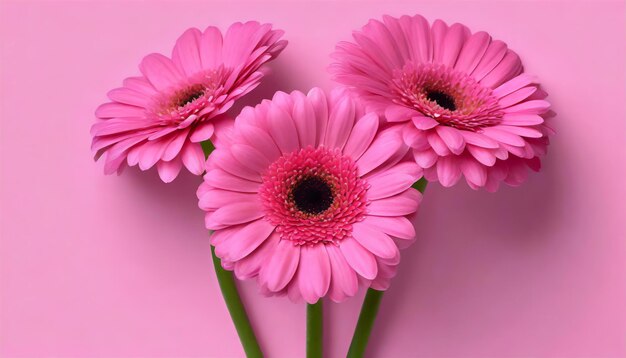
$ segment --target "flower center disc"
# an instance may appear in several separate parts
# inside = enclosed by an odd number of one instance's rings
[[[435,103],[446,110],[455,111],[456,107],[455,102],[453,97],[444,92],[435,90],[426,90],[426,98],[430,101]]]
[[[467,74],[439,64],[417,64],[407,63],[402,70],[396,71],[394,82],[394,90],[398,96],[397,101],[410,108],[414,109],[424,115],[433,118],[441,125],[448,126],[467,131],[478,131],[484,127],[489,127],[499,123],[503,114],[498,103],[490,88],[484,87]]]
[[[269,165],[262,177],[263,182],[259,192],[266,214],[265,218],[276,226],[276,231],[282,239],[291,241],[296,245],[335,244],[351,235],[353,224],[363,219],[366,213],[368,183],[358,175],[357,165],[350,157],[342,155],[340,150],[321,147],[317,148],[307,147],[281,156]]]
[[[180,107],[183,107],[188,104],[203,96],[204,94],[204,90],[202,89],[198,89],[183,93],[180,98],[177,105]]]
[[[295,185],[291,193],[291,198],[294,202],[297,208],[301,211],[308,214],[318,214],[323,212],[331,206],[333,202],[333,193],[331,188],[326,181],[319,177],[313,176],[302,178],[296,185]]]

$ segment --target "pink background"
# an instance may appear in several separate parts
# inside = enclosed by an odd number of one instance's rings
[[[434,184],[428,189],[418,221],[419,241],[404,253],[400,273],[385,298],[368,352],[370,357],[626,357],[626,208],[625,7],[623,2],[468,2],[463,1],[403,2],[196,2],[192,3],[108,2],[47,3],[1,2],[1,144],[0,351],[2,356],[187,356],[235,357],[244,355],[217,287],[209,255],[209,245],[194,193],[200,179],[186,174],[170,185],[162,184],[154,171],[142,173],[134,169],[119,177],[105,177],[91,158],[89,131],[95,108],[125,76],[136,74],[138,61],[148,52],[169,52],[177,36],[188,27],[225,26],[236,20],[255,19],[271,22],[286,31],[290,44],[273,66],[274,74],[248,99],[251,103],[276,91],[333,86],[325,71],[334,44],[373,17],[420,13],[429,18],[463,22],[475,30],[486,30],[520,53],[528,71],[540,76],[559,115],[553,123],[558,131],[543,170],[518,189],[506,188],[495,194],[475,192],[462,185],[446,190]],[[270,357],[302,357],[304,345],[304,305],[258,295],[253,282],[240,285],[262,346]],[[363,294],[343,304],[326,304],[325,344],[328,357],[345,356]]]

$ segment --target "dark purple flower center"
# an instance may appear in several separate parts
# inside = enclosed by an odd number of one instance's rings
[[[447,110],[451,111],[455,111],[457,108],[453,97],[450,95],[444,92],[436,90],[426,90],[426,98],[430,101],[435,103],[439,106]]]
[[[189,90],[182,93],[178,100],[177,106],[182,107],[183,107],[188,104],[203,96],[204,94],[204,89],[202,88],[193,88]]]
[[[304,178],[295,184],[291,193],[291,197],[297,209],[308,214],[318,214],[323,212],[331,206],[334,200],[332,188],[330,186],[324,179],[317,176],[309,176]]]

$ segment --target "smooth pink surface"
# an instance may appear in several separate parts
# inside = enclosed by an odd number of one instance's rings
[[[243,354],[216,285],[209,257],[209,243],[194,193],[201,178],[184,174],[172,184],[162,184],[155,171],[145,173],[130,169],[120,177],[102,175],[102,165],[92,162],[89,131],[96,106],[104,101],[106,91],[120,84],[123,77],[138,73],[136,65],[147,52],[165,52],[185,28],[213,24],[224,28],[233,21],[251,19],[270,22],[285,30],[290,45],[271,66],[275,71],[248,100],[271,96],[273,91],[332,86],[326,71],[334,45],[372,17],[420,13],[427,17],[463,22],[476,31],[485,30],[506,42],[520,54],[528,71],[539,76],[558,115],[552,124],[558,129],[542,172],[534,175],[520,188],[504,188],[495,194],[476,192],[462,185],[447,190],[432,184],[423,199],[416,244],[404,252],[398,275],[385,298],[369,349],[370,357],[522,357],[617,357],[626,355],[626,292],[625,163],[626,142],[624,2],[404,2],[338,3],[334,2],[156,3],[33,3],[4,1],[1,6],[1,144],[0,351],[2,356],[190,356],[239,357]],[[270,357],[302,356],[304,344],[304,307],[282,299],[261,297],[251,281],[242,290],[262,345]],[[344,357],[363,295],[343,304],[326,304],[326,350],[329,357]]]

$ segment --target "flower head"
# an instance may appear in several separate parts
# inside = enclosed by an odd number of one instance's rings
[[[232,24],[224,36],[216,27],[209,27],[203,32],[194,28],[187,30],[177,41],[170,58],[156,53],[145,56],[139,67],[143,76],[126,78],[121,88],[114,89],[107,94],[111,102],[103,104],[96,109],[97,122],[92,128],[93,141],[92,148],[96,153],[96,159],[106,154],[105,172],[109,174],[121,171],[126,165],[133,166],[138,164],[142,170],[147,170],[156,164],[161,179],[168,183],[177,176],[183,165],[191,172],[198,175],[204,171],[204,156],[200,142],[213,138],[216,131],[229,120],[224,114],[235,101],[256,87],[263,76],[262,65],[277,56],[287,44],[285,40],[278,41],[283,31],[272,30],[271,25],[248,22]]]
[[[539,171],[540,157],[545,154],[551,129],[544,123],[548,115],[549,103],[544,100],[547,95],[532,77],[523,73],[520,58],[501,41],[494,40],[485,32],[471,33],[466,26],[459,24],[447,25],[439,19],[430,26],[422,16],[395,18],[385,15],[383,22],[372,20],[359,31],[354,33],[354,43],[340,42],[333,56],[337,62],[330,66],[336,80],[348,86],[362,98],[370,109],[386,117],[386,121],[406,123],[403,133],[404,140],[413,150],[415,160],[424,170],[425,178],[452,187],[463,175],[470,187],[477,189],[483,187],[490,191],[496,191],[501,181],[517,186],[527,177],[527,167]]]
[[[320,89],[313,89],[306,95],[297,91],[290,94],[278,92],[271,101],[266,100],[254,108],[246,107],[237,118],[225,145],[218,146],[208,159],[204,182],[198,190],[199,206],[206,211],[206,227],[214,231],[211,241],[225,268],[233,270],[239,279],[256,278],[265,294],[288,294],[292,300],[304,300],[311,303],[328,294],[333,301],[340,301],[355,294],[360,284],[385,290],[399,262],[398,244],[411,242],[415,236],[414,226],[407,217],[416,212],[422,195],[410,186],[421,176],[421,168],[413,162],[401,138],[401,126],[391,126],[380,130],[378,115],[371,113],[367,114],[352,98],[342,91],[333,92],[328,98]]]

